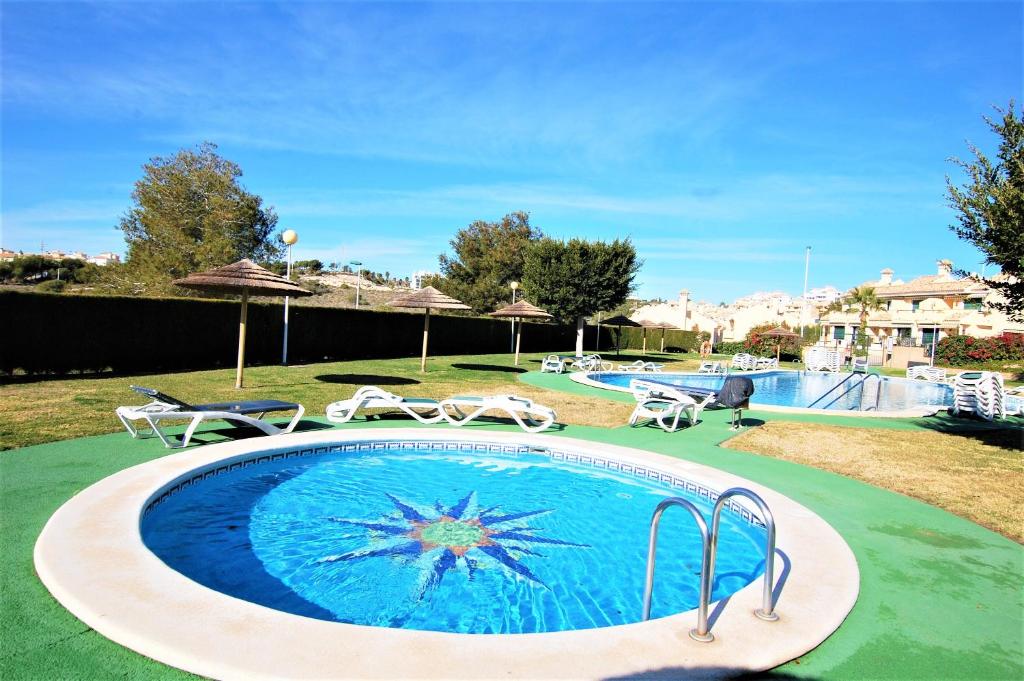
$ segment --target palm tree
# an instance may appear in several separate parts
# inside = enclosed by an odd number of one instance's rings
[[[845,305],[859,310],[858,344],[862,350],[866,351],[867,347],[866,328],[870,311],[881,310],[884,306],[877,296],[874,288],[870,286],[862,286],[851,290],[843,301]]]

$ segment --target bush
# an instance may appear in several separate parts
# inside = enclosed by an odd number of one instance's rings
[[[236,360],[239,302],[172,298],[142,298],[0,291],[0,316],[13,322],[0,345],[0,373],[58,374],[112,370],[120,373],[186,370],[232,366]],[[423,324],[423,314],[294,306],[290,310],[289,360],[297,362],[419,356]],[[510,352],[510,322],[483,318],[437,315],[431,324],[430,353],[434,355],[494,353]],[[283,316],[282,304],[249,303],[246,354],[248,365],[273,364],[280,362]],[[556,350],[574,346],[575,328],[550,324],[528,323],[522,334],[523,352]],[[590,328],[586,339],[594,339]]]
[[[723,341],[714,346],[714,351],[717,353],[731,355],[748,352],[743,341],[733,341],[727,342]]]
[[[802,340],[798,337],[779,337],[762,335],[764,332],[772,329],[777,326],[769,323],[753,327],[748,333],[743,343],[744,352],[757,356],[767,357],[774,356],[780,347],[780,358],[789,360],[800,359],[802,352]],[[788,329],[787,325],[783,323],[782,328]]]
[[[954,366],[978,363],[993,360],[997,361],[1010,360],[1024,360],[1024,334],[1005,333],[1000,336],[981,338],[969,336],[951,336],[941,339],[936,347],[935,356],[937,361]]]
[[[59,293],[64,291],[67,285],[67,281],[54,279],[52,280],[48,280],[41,283],[36,286],[36,290],[38,291],[54,293]]]

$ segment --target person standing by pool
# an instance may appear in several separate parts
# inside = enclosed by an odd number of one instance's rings
[[[710,355],[712,351],[712,344],[710,339],[705,339],[700,346],[700,355],[702,360],[707,359]]]

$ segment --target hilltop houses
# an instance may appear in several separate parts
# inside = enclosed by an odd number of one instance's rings
[[[666,322],[683,329],[708,332],[715,342],[743,340],[751,328],[767,323],[778,325],[785,323],[792,328],[816,323],[818,307],[827,304],[822,302],[812,302],[810,294],[807,301],[792,297],[782,292],[759,292],[740,298],[728,305],[715,305],[704,302],[690,301],[688,290],[681,290],[677,301],[649,304],[638,308],[630,317],[635,320],[647,320],[655,322]],[[824,299],[829,297],[828,291],[822,288],[818,293]]]
[[[894,278],[894,270],[882,269],[879,279],[864,282],[860,285],[873,287],[883,304],[883,309],[869,312],[867,331],[873,345],[879,350],[883,344],[924,347],[948,335],[963,334],[981,337],[1024,332],[1024,324],[1013,321],[987,304],[999,299],[999,294],[982,283],[954,275],[952,261],[939,260],[935,274],[920,276],[906,282]],[[833,286],[810,289],[805,299],[790,296],[782,292],[759,292],[740,298],[727,306],[690,301],[688,290],[682,290],[677,301],[649,304],[639,308],[630,316],[635,320],[667,322],[684,329],[711,333],[715,342],[743,340],[751,328],[768,323],[796,328],[802,326],[821,325],[823,342],[835,347],[851,347],[855,342],[860,320],[858,310],[825,311],[828,306],[841,298],[843,294]]]
[[[81,251],[65,252],[58,250],[50,250],[39,253],[32,253],[16,252],[6,249],[0,249],[0,262],[11,262],[20,257],[37,256],[54,260],[74,259],[80,260],[100,266],[122,262],[120,255],[112,252],[105,252],[90,256]]]
[[[947,335],[996,336],[1005,333],[1024,333],[1024,323],[1014,322],[987,304],[999,299],[999,294],[982,283],[969,278],[957,278],[953,272],[953,262],[939,259],[936,274],[920,276],[906,282],[893,278],[894,270],[887,268],[882,270],[878,280],[864,282],[861,286],[873,287],[884,309],[868,312],[867,333],[873,344],[881,344],[892,338],[896,346],[929,346]],[[823,336],[831,345],[848,346],[854,344],[860,320],[858,310],[828,312],[822,316]]]

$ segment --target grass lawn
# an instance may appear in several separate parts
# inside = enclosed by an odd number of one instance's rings
[[[333,362],[291,367],[269,366],[246,368],[244,390],[234,390],[234,368],[137,376],[88,376],[51,380],[17,380],[0,385],[0,450],[117,431],[122,428],[114,414],[116,406],[147,403],[147,399],[128,389],[133,384],[155,388],[165,393],[195,403],[245,399],[272,398],[303,403],[307,415],[322,415],[328,403],[350,397],[359,386],[371,384],[408,397],[442,398],[457,395],[484,395],[514,392],[556,409],[561,423],[610,427],[625,423],[631,408],[600,399],[571,397],[563,393],[540,390],[516,381],[519,374],[539,369],[542,354],[522,355],[519,368],[514,366],[511,354],[451,356],[428,359],[427,374],[419,373],[419,358]],[[692,370],[699,363],[682,355],[649,353],[646,359],[666,364],[666,370]],[[639,352],[623,351],[621,362],[630,362],[642,356]]]

